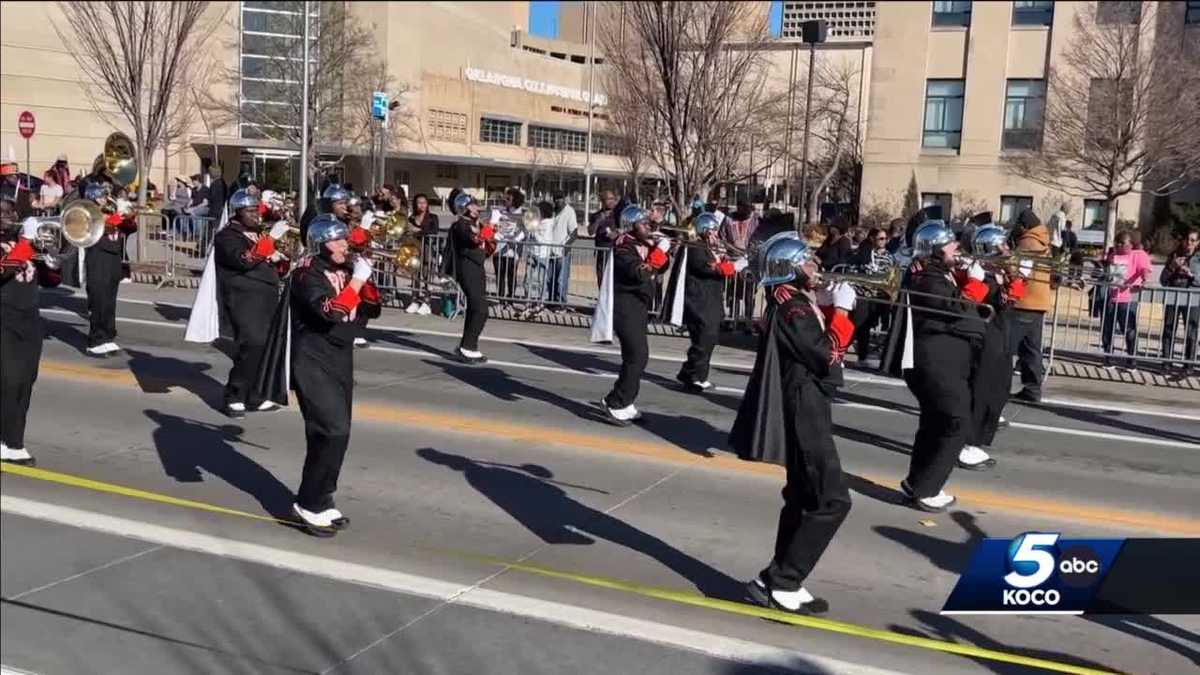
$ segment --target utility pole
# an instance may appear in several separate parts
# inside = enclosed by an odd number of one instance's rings
[[[804,218],[804,224],[811,222],[811,215],[809,211],[809,202],[806,197],[808,165],[808,159],[813,81],[815,77],[815,43],[825,42],[827,31],[827,21],[821,20],[803,21],[802,26],[803,41],[809,45],[810,57],[806,98],[804,132],[802,144],[802,160],[800,186],[800,194],[801,212]]]
[[[593,123],[594,111],[594,59],[595,25],[595,2],[590,0],[587,4],[588,19],[587,26],[589,34],[588,59],[589,74],[588,85],[588,121],[586,145],[585,180],[584,218],[585,224],[589,213],[592,182]]]
[[[303,5],[304,23],[302,52],[303,56],[301,138],[301,172],[297,219],[302,218],[308,204],[308,192],[309,168],[307,163],[309,142],[308,122],[310,87],[310,29],[309,0],[304,0]]]

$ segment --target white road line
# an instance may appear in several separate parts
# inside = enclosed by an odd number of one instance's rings
[[[1051,426],[1023,423],[1012,421],[1009,427],[1057,434],[1093,438],[1100,438],[1124,442],[1190,449],[1200,449],[1200,444],[1157,438],[1116,434],[1104,432],[1070,429]],[[556,373],[612,380],[617,378],[617,373],[599,373],[561,367],[496,360],[489,360],[486,365],[499,366],[515,369]],[[430,351],[372,345],[371,351],[390,353],[397,355],[441,359],[441,355]],[[912,416],[912,411],[855,402],[835,401],[834,405],[846,408],[853,408]],[[133,319],[118,317],[118,321],[126,321],[172,328],[180,330],[185,329],[184,325],[167,322]],[[712,391],[740,396],[744,394],[744,389],[717,385]],[[42,312],[78,316],[71,312],[64,310],[43,309]]]
[[[1160,408],[1128,408],[1067,398],[1041,398],[1042,405],[1078,408],[1105,412],[1117,415],[1124,413],[1130,413],[1151,416],[1158,416],[1191,421],[1200,421],[1200,415],[1191,415]]]
[[[378,567],[235,540],[16,497],[0,495],[0,508],[3,512],[206,554],[235,559],[347,583],[358,584],[546,622],[581,630],[640,640],[737,662],[783,666],[797,662],[810,663],[829,672],[883,675],[886,671],[859,664],[727,637],[672,625],[521,595],[470,586]]]

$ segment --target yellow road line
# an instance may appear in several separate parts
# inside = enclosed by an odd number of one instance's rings
[[[695,592],[644,585],[619,579],[580,573],[532,564],[455,551],[438,550],[445,555],[499,565],[512,570],[547,577],[560,579],[635,595],[728,613],[771,620],[787,624],[963,656],[1038,668],[1063,673],[1094,674],[1109,672],[1059,662],[931,638],[913,636],[846,622],[809,616],[801,616],[748,604],[706,597]],[[0,463],[0,472],[53,483],[158,503],[262,521],[286,523],[278,519],[214,505],[48,470]]]
[[[718,471],[765,475],[782,478],[783,470],[775,465],[742,461],[731,455],[714,453],[710,458],[698,455],[666,442],[634,438],[618,433],[590,433],[414,407],[360,401],[354,408],[355,421],[412,427],[467,434],[511,442],[561,446],[569,448],[628,455],[659,461],[697,466]],[[965,503],[978,507],[1039,516],[1080,523],[1130,527],[1165,534],[1200,537],[1200,519],[1163,515],[1148,511],[1115,509],[1093,504],[967,488],[955,488],[954,492]],[[111,386],[117,384],[139,385],[139,378],[125,369],[113,369],[43,360],[39,371],[44,375]],[[899,478],[867,475],[861,478],[889,489],[898,484]],[[157,382],[174,383],[147,374],[143,379]]]

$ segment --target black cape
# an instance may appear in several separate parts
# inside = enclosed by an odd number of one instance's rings
[[[290,379],[290,359],[289,348],[291,324],[290,318],[291,282],[290,278],[285,281],[281,295],[273,316],[259,369],[250,398],[273,402],[282,406],[288,406],[288,394]]]
[[[756,357],[755,364],[729,437],[730,445],[740,459],[752,461],[761,461],[787,466],[787,441],[784,425],[780,423],[785,417],[782,375],[776,333],[777,312],[773,310],[764,331]]]

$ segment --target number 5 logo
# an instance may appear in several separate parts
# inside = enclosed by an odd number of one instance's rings
[[[1004,581],[1010,586],[1024,589],[1036,587],[1048,580],[1055,570],[1055,562],[1053,554],[1045,549],[1053,547],[1059,538],[1059,534],[1043,533],[1025,533],[1016,541],[1017,549],[1009,552],[1009,566],[1013,571],[1004,577]]]

